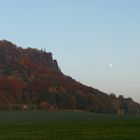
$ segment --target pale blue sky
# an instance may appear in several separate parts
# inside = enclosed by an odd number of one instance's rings
[[[122,94],[127,97],[129,96],[140,102],[140,67],[139,63],[140,59],[140,0],[0,0],[0,39],[6,39],[24,47],[43,48],[45,47],[47,51],[51,51],[56,59],[57,59],[62,71],[66,74],[87,85],[92,86],[108,93]],[[109,68],[109,64],[113,64],[113,68]]]

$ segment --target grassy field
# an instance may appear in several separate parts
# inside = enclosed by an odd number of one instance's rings
[[[107,115],[100,115],[92,113],[85,112],[67,111],[54,111],[50,112],[38,111],[29,111],[25,112],[0,112],[0,140],[140,140],[140,116],[127,116]]]

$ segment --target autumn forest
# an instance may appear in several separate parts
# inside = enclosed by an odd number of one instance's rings
[[[47,110],[64,109],[81,110],[99,113],[124,114],[140,114],[140,105],[132,100],[131,98],[126,98],[121,95],[118,97],[114,94],[109,95],[91,87],[84,85],[70,77],[64,74],[60,69],[58,65],[57,60],[53,60],[52,53],[49,53],[44,50],[40,50],[29,48],[24,49],[6,40],[2,40],[0,43],[0,110]]]

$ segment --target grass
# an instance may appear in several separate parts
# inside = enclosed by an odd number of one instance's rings
[[[0,140],[139,140],[140,138],[140,116],[125,116],[109,115],[105,115],[107,114],[102,115],[86,112],[64,111],[54,111],[50,112],[40,111],[29,111],[25,112],[0,112]]]

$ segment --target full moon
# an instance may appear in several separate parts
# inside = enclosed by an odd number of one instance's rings
[[[112,68],[114,66],[111,64],[109,64],[109,67]]]

